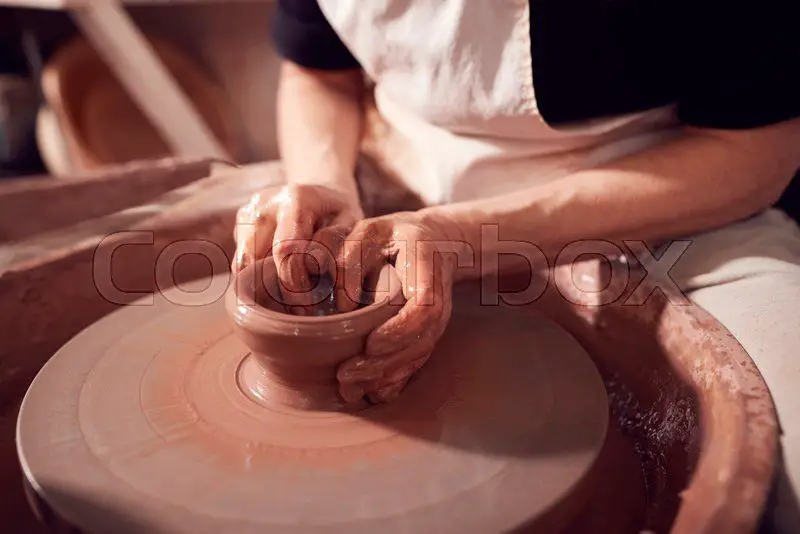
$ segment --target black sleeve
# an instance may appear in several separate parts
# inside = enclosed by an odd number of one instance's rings
[[[796,0],[762,0],[758,2],[748,2],[737,0],[701,0],[682,4],[687,6],[682,27],[689,31],[681,38],[684,48],[681,55],[683,61],[678,103],[678,114],[682,121],[689,125],[708,128],[739,129],[758,127],[800,117],[800,3]]]
[[[333,70],[359,68],[359,64],[326,19],[316,0],[278,0],[271,28],[272,37],[278,52],[282,57],[304,67],[323,70]]]

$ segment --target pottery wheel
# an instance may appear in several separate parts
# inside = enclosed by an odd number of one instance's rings
[[[95,323],[66,344],[41,370],[23,401],[18,427],[18,449],[26,477],[35,491],[63,520],[87,533],[286,533],[505,532],[536,521],[567,499],[592,466],[605,439],[608,403],[600,376],[586,353],[569,334],[545,318],[528,310],[480,305],[473,295],[456,294],[452,320],[433,357],[396,402],[357,413],[303,412],[263,405],[239,386],[238,375],[250,362],[247,348],[234,336],[221,299],[209,305],[178,305],[175,290],[119,310]],[[200,280],[195,288],[208,287],[212,280]]]

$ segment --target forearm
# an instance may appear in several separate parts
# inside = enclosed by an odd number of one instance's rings
[[[332,186],[358,199],[354,175],[356,161],[363,130],[363,80],[360,70],[331,72],[311,71],[287,62],[282,65],[277,99],[278,139],[283,167],[289,183],[320,184]]]
[[[476,253],[497,253],[502,244],[481,241],[481,225],[497,225],[500,239],[533,242],[552,259],[566,244],[579,240],[600,239],[612,241],[630,240],[657,241],[702,231],[741,219],[767,208],[776,201],[800,163],[800,124],[796,121],[764,129],[746,132],[715,133],[689,130],[678,138],[598,168],[577,172],[560,180],[515,194],[477,201],[430,208],[428,214],[444,214],[457,230],[457,238],[467,241]]]

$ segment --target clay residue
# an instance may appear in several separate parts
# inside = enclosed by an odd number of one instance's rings
[[[337,305],[335,288],[333,280],[331,276],[326,273],[321,275],[310,275],[310,281],[312,286],[311,293],[311,315],[316,316],[328,316],[340,313]],[[286,299],[282,293],[280,284],[276,282],[277,288],[264,292],[257,292],[256,297],[256,303],[260,306],[264,308],[282,311],[286,313],[292,313],[292,308],[286,304]]]
[[[655,528],[668,511],[663,508],[677,507],[678,502],[665,502],[665,497],[673,492],[674,481],[670,482],[669,477],[675,474],[676,449],[680,457],[686,460],[684,468],[687,478],[691,473],[694,462],[688,460],[694,457],[700,437],[699,426],[693,400],[685,395],[674,379],[664,378],[654,373],[650,385],[657,396],[654,402],[648,406],[641,402],[617,373],[611,373],[605,380],[611,412],[619,423],[624,436],[631,440],[641,465],[647,502],[646,528]]]

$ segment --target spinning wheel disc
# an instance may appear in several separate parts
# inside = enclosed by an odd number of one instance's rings
[[[603,443],[607,424],[607,403],[603,383],[587,354],[568,334],[546,319],[505,307],[484,307],[457,292],[451,322],[430,361],[396,402],[355,413],[307,412],[266,405],[240,385],[252,363],[245,346],[235,337],[221,300],[205,306],[179,306],[173,289],[156,298],[154,305],[127,306],[90,326],[62,348],[39,373],[23,402],[18,428],[18,448],[24,471],[33,488],[64,520],[88,533],[207,533],[428,532],[481,533],[506,531],[542,520],[573,491],[591,467]],[[196,287],[208,287],[211,280],[200,280]]]

